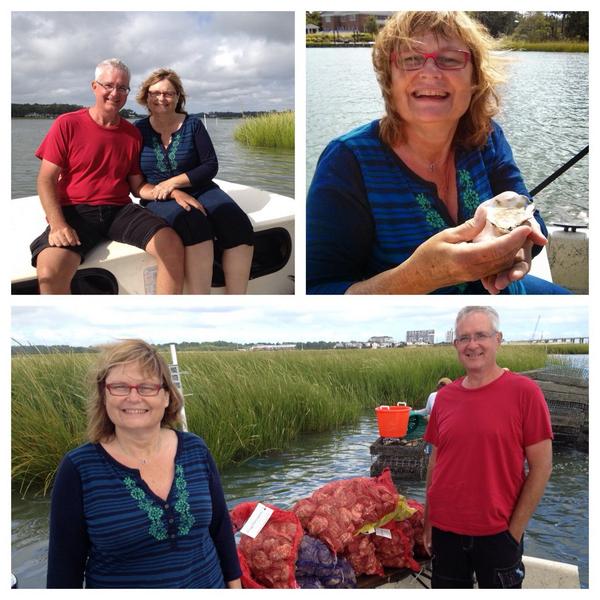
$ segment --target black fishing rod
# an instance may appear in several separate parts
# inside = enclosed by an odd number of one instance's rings
[[[584,157],[589,151],[589,145],[588,145],[576,155],[570,159],[558,169],[551,175],[529,192],[530,196],[533,197],[566,171]]]

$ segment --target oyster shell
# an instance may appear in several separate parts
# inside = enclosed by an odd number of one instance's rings
[[[500,235],[506,234],[526,222],[533,217],[535,206],[526,196],[518,194],[514,192],[504,192],[491,199],[486,207],[487,211],[487,221],[495,227]]]

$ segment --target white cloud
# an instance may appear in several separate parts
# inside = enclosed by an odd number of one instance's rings
[[[206,341],[257,342],[366,340],[373,335],[389,335],[400,341],[405,339],[406,330],[435,329],[438,341],[444,340],[446,331],[452,328],[456,312],[468,302],[460,298],[446,298],[442,307],[438,298],[423,298],[418,301],[407,298],[346,299],[342,304],[337,298],[287,298],[284,305],[280,299],[249,297],[242,301],[220,297],[218,299],[196,298],[192,306],[170,299],[146,299],[142,308],[131,301],[114,304],[83,304],[75,299],[65,298],[61,306],[13,307],[11,336],[22,343],[92,345],[123,337],[140,337],[153,343]],[[546,298],[543,303],[534,299],[510,298],[510,303],[498,298],[487,302],[498,309],[505,338],[511,340],[530,338],[539,315],[538,331],[552,337],[588,335],[588,307],[585,299],[570,298],[557,300]]]
[[[287,109],[294,107],[294,17],[292,12],[220,13],[185,12],[12,12],[12,103],[40,103],[63,102],[85,105],[92,101],[90,87],[96,63],[110,57],[119,57],[130,67],[132,92],[126,107],[142,111],[135,101],[135,91],[150,72],[161,66],[174,68],[182,78],[189,99],[186,108],[192,112]]]

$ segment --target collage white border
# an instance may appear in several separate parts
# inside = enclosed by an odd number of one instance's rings
[[[306,194],[306,171],[305,152],[306,130],[306,72],[304,16],[306,10],[399,10],[417,7],[422,10],[457,9],[468,10],[499,9],[493,2],[429,2],[336,0],[311,1],[277,0],[259,0],[246,4],[241,1],[222,0],[216,4],[203,0],[171,0],[168,4],[154,0],[88,1],[63,0],[50,3],[46,1],[8,0],[0,9],[1,19],[0,42],[5,63],[4,76],[6,131],[10,131],[10,93],[6,93],[10,87],[10,11],[80,10],[203,11],[294,11],[296,39],[295,58],[295,100],[296,122],[295,195],[298,207],[296,218],[296,295],[288,297],[247,297],[243,300],[252,305],[266,305],[270,302],[290,302],[310,312],[311,306],[341,301],[336,298],[305,297],[305,222],[304,201]],[[10,399],[10,312],[12,306],[66,306],[77,299],[50,297],[11,297],[8,279],[10,256],[10,239],[5,230],[6,257],[0,264],[7,297],[1,302],[0,327],[7,343],[0,351],[2,386],[5,399]],[[534,10],[565,9],[590,11],[590,108],[600,106],[598,95],[598,67],[595,47],[598,39],[600,11],[594,3],[572,0],[566,3],[553,0],[545,2],[527,0],[520,2],[511,0],[502,3],[502,10]],[[0,537],[2,544],[0,557],[7,590],[10,558],[10,402],[6,400],[1,422],[2,456],[0,475],[4,493],[1,502],[3,518],[0,522]],[[594,307],[600,303],[597,271],[591,269],[590,296],[556,299],[557,309],[588,304],[591,372],[590,416],[594,425],[598,414],[593,400],[598,389],[594,372],[599,365],[595,341],[599,331],[599,311]],[[343,300],[351,310],[373,310],[373,305],[437,305],[451,302],[449,298],[400,296],[396,297],[354,297]],[[589,528],[590,550],[590,589],[595,589],[600,579],[596,574],[599,520],[595,515],[599,494],[595,492],[598,479],[595,467],[590,472],[590,519]],[[188,297],[144,297],[149,306],[189,306],[192,299]],[[10,143],[4,143],[1,151],[4,173],[5,201],[10,199]],[[526,302],[526,298],[495,297],[488,303],[501,309],[518,308],[520,302]],[[590,186],[590,222],[593,226],[597,220],[591,199],[598,199],[599,184],[591,177]],[[111,297],[114,307],[136,306],[140,297]],[[590,240],[590,265],[598,265],[598,237]],[[590,136],[593,146],[598,138],[595,111],[590,109]],[[215,302],[227,304],[239,301],[216,295],[217,300],[193,300],[198,307]],[[522,593],[546,598],[559,592],[546,590],[527,590]],[[593,436],[590,442],[591,465],[595,465],[599,446]],[[107,302],[105,297],[88,297],[91,311]],[[591,173],[600,173],[597,156],[592,152],[589,156]],[[40,594],[40,590],[20,590],[27,596]],[[358,593],[345,590],[326,594]],[[387,591],[379,592],[401,594],[401,590]],[[372,598],[375,591],[365,592]],[[263,593],[246,590],[242,593]],[[306,598],[307,591],[292,593],[300,593]],[[45,591],[49,594],[64,592]]]

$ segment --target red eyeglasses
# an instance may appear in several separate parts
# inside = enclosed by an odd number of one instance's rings
[[[423,68],[427,60],[431,58],[439,69],[444,70],[460,70],[466,67],[472,54],[468,51],[451,49],[447,49],[436,52],[428,53],[423,53],[416,51],[410,51],[397,53],[393,52],[390,59],[396,64],[399,69],[406,71],[414,71]]]

